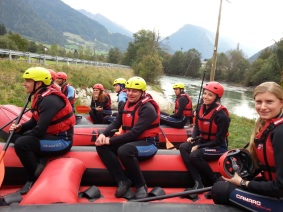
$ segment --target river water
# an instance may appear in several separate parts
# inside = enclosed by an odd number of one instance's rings
[[[229,85],[225,83],[221,83],[224,87],[225,92],[221,99],[221,103],[228,109],[230,113],[251,119],[256,119],[258,116],[254,108],[254,103],[252,95],[252,90],[248,88],[238,87]],[[175,95],[173,90],[172,85],[177,82],[181,82],[185,84],[186,89],[185,90],[191,97],[194,105],[196,105],[198,100],[201,84],[201,80],[196,79],[192,79],[179,77],[163,76],[160,80],[162,88],[166,97],[169,101],[174,102],[175,100]],[[208,81],[204,81],[203,85],[204,84]]]

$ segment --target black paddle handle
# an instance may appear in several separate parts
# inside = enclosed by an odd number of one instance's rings
[[[31,99],[32,94],[30,94],[27,99],[25,104],[16,120],[15,124],[17,125],[17,123],[18,125],[25,111],[27,106]],[[6,151],[8,147],[12,137],[14,133],[14,130],[12,130],[12,132],[11,130],[8,138],[3,149],[5,151]]]
[[[143,199],[131,200],[131,202],[146,202],[150,201],[166,199],[176,197],[180,197],[189,195],[194,194],[202,193],[208,191],[210,191],[212,187],[206,187],[204,188],[198,189],[187,191],[175,193],[164,195],[157,196],[144,198]]]

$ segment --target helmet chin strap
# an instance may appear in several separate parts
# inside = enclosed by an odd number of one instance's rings
[[[40,88],[44,87],[44,86],[43,82],[42,85],[37,88],[36,89],[36,85],[37,81],[34,81],[34,85],[33,90],[31,94],[32,95],[34,95]]]

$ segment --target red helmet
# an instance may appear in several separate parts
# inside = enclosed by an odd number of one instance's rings
[[[226,152],[219,158],[218,163],[219,167],[219,171],[221,175],[227,178],[232,178],[234,174],[235,171],[237,171],[239,175],[243,178],[250,176],[254,173],[255,169],[254,168],[254,164],[251,156],[249,152],[245,149],[233,149]]]
[[[104,91],[104,88],[102,84],[95,84],[93,87],[93,89],[101,89],[99,90]]]
[[[208,90],[216,94],[220,99],[223,96],[224,92],[224,88],[220,83],[215,81],[211,81],[211,82],[206,83],[203,88],[204,89]]]
[[[52,80],[54,81],[56,78],[56,72],[54,70],[50,69],[47,70],[50,72]]]
[[[66,80],[67,78],[67,74],[64,72],[58,72],[56,75],[56,80],[58,78]]]

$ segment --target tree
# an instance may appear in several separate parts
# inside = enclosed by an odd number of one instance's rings
[[[18,48],[15,42],[9,38],[9,37],[7,34],[3,36],[0,36],[0,48],[6,49],[17,50],[18,50]]]
[[[162,60],[160,56],[161,52],[161,49],[159,45],[160,41],[160,36],[153,31],[145,30],[141,30],[134,34],[134,41],[129,44],[128,48],[122,63],[133,67],[135,74],[144,76],[145,80],[153,82],[161,75],[163,67],[162,66]],[[152,59],[149,58],[152,57]]]
[[[5,35],[7,32],[4,24],[0,24],[0,35]]]
[[[185,71],[184,62],[184,56],[182,52],[181,51],[177,51],[169,60],[168,66],[166,67],[165,68],[166,72],[165,73],[169,75],[184,75],[184,69]]]
[[[199,77],[199,70],[201,66],[201,56],[200,52],[199,52],[195,49],[190,49],[189,51],[185,52],[184,53],[183,63],[184,71],[184,76],[188,76],[187,75],[191,77]]]
[[[241,50],[235,49],[237,50],[231,50],[226,53],[227,56],[230,64],[230,66],[228,69],[228,74],[226,80],[228,82],[232,82],[241,83],[243,79],[243,76],[245,76],[245,74],[250,65],[249,66],[249,62],[246,58],[242,50]]]
[[[36,53],[37,51],[37,46],[35,42],[30,42],[27,50],[29,52]]]
[[[11,33],[8,35],[9,39],[13,40],[16,44],[18,48],[19,51],[27,51],[29,45],[29,41],[28,40],[23,38],[18,34]]]
[[[59,56],[59,45],[57,44],[52,44],[50,48],[50,54],[53,56]]]
[[[110,63],[117,64],[121,63],[122,56],[123,56],[121,51],[117,48],[111,48],[108,53],[108,56],[107,61]]]
[[[155,54],[153,55],[147,55],[143,56],[142,60],[134,67],[135,73],[136,74],[141,77],[145,79],[146,82],[151,83],[158,83],[159,76],[163,74],[162,68],[163,70],[162,63],[162,59]]]

